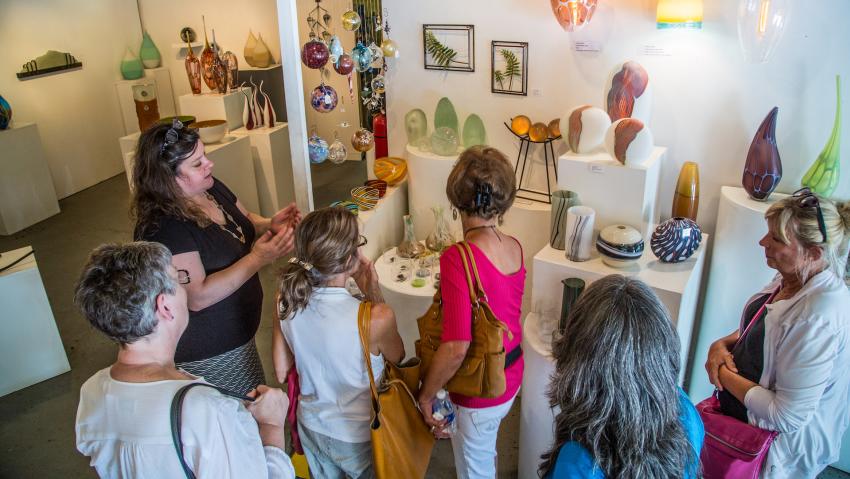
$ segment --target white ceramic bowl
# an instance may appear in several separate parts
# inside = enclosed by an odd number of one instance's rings
[[[205,144],[211,144],[216,143],[222,140],[227,132],[227,120],[207,120],[193,123],[188,127],[197,129],[201,140]]]

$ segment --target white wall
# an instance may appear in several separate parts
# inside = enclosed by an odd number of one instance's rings
[[[119,65],[127,44],[136,47],[142,42],[135,2],[131,0],[44,0],[36,2],[24,0],[2,0],[0,4],[0,86],[0,92],[12,105],[14,122],[37,122],[57,194],[60,199],[122,172],[123,168],[117,138],[123,135],[123,125],[113,82],[120,79]],[[15,75],[24,63],[43,54],[49,49],[72,53],[83,65],[82,69],[19,82]]]
[[[448,96],[455,104],[461,123],[469,113],[478,113],[486,124],[489,142],[514,159],[519,145],[501,123],[518,114],[528,114],[533,120],[547,122],[581,103],[603,106],[606,84],[615,67],[632,58],[647,68],[654,90],[651,126],[657,144],[669,147],[668,161],[663,170],[658,204],[663,217],[668,217],[678,170],[685,161],[695,161],[700,165],[701,197],[698,222],[710,233],[714,228],[720,185],[740,185],[742,168],[754,131],[773,105],[780,108],[777,136],[785,174],[778,190],[789,193],[797,188],[801,177],[822,149],[832,129],[835,105],[834,74],[843,75],[845,116],[850,85],[850,32],[842,23],[850,11],[850,3],[842,0],[820,0],[815,7],[798,8],[775,54],[767,64],[754,65],[744,62],[737,40],[737,0],[706,0],[704,29],[696,31],[656,31],[653,0],[607,0],[601,3],[591,24],[579,33],[565,33],[556,22],[547,1],[484,0],[411,2],[403,0],[384,0],[393,37],[400,47],[401,57],[390,61],[387,86],[390,155],[403,155],[405,141],[404,114],[412,108],[423,108],[433,129],[433,112],[439,97]],[[475,73],[433,71],[423,69],[422,23],[475,24]],[[529,97],[518,97],[490,93],[490,42],[496,40],[529,42]],[[596,40],[602,45],[601,53],[576,52],[571,49],[574,40]],[[673,56],[648,56],[641,53],[646,43],[671,47]],[[850,197],[850,175],[846,168],[835,196]],[[841,130],[845,139],[841,154],[847,162],[850,122],[844,120]],[[538,167],[534,173],[541,179],[545,172]]]

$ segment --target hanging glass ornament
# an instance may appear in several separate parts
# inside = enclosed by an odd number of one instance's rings
[[[323,42],[316,40],[311,40],[302,46],[301,57],[302,61],[308,68],[315,69],[322,68],[328,61],[330,54],[328,48]]]
[[[344,29],[348,31],[355,31],[360,27],[361,23],[361,18],[358,13],[352,10],[349,10],[342,15],[341,22]]]
[[[381,69],[383,66],[384,62],[382,49],[373,42],[368,47],[372,55],[372,60],[370,64],[370,68]]]
[[[397,44],[393,40],[386,38],[382,41],[381,47],[384,57],[389,58],[398,58],[400,54]]]
[[[351,53],[351,57],[354,62],[355,69],[361,73],[369,70],[372,62],[372,51],[367,47],[362,44],[359,40]]]
[[[308,141],[308,148],[309,158],[312,163],[317,164],[324,162],[327,158],[329,153],[329,148],[327,142],[319,136],[314,129]]]
[[[379,75],[374,77],[371,83],[372,91],[376,94],[383,94],[385,91],[385,79],[383,75]]]
[[[329,44],[330,61],[336,64],[341,56],[345,53],[343,47],[339,38],[335,35],[331,37]]]
[[[311,94],[311,105],[313,109],[320,113],[329,113],[337,106],[338,100],[337,92],[330,86],[329,86],[322,83],[314,89]]]
[[[343,75],[347,75],[351,73],[354,69],[354,62],[350,55],[344,53],[339,56],[337,60],[334,64],[334,69],[338,74]]]
[[[374,145],[374,137],[372,133],[368,130],[364,128],[360,128],[352,135],[351,140],[352,145],[354,149],[360,152],[365,152],[370,150]]]
[[[341,164],[346,160],[347,156],[347,150],[345,146],[341,141],[337,132],[335,130],[334,135],[335,138],[333,142],[329,147],[328,156],[328,160],[335,164]]]

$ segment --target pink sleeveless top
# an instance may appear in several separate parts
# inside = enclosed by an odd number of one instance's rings
[[[526,274],[524,261],[519,270],[510,274],[504,274],[496,268],[482,250],[472,243],[468,243],[473,253],[483,288],[490,306],[497,317],[507,325],[513,336],[510,340],[506,332],[503,337],[506,353],[519,346],[522,340],[521,310]],[[459,252],[455,246],[445,251],[440,260],[441,282],[444,328],[442,335],[442,341],[471,341],[471,306],[469,290]],[[523,357],[505,370],[506,380],[506,390],[504,394],[495,398],[470,397],[452,393],[451,398],[454,403],[467,408],[482,408],[500,405],[512,399],[521,385],[524,365]]]

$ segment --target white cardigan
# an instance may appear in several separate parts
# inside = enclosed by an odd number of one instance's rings
[[[827,269],[811,278],[795,296],[768,305],[765,318],[764,363],[759,385],[749,390],[744,400],[750,424],[780,433],[771,448],[761,478],[815,478],[819,472],[838,458],[841,439],[850,418],[848,399],[850,392],[850,293],[844,282]],[[773,291],[779,286],[781,278],[777,276],[760,294]]]

